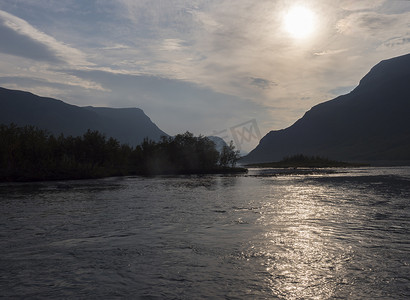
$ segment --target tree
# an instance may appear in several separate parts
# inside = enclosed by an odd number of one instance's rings
[[[215,148],[215,144],[208,138],[201,135],[197,137],[189,132],[172,137],[162,137],[160,141],[156,142],[145,139],[142,144],[134,148],[127,145],[121,145],[115,138],[106,138],[101,132],[89,130],[82,136],[77,137],[60,135],[56,137],[43,130],[31,126],[21,127],[0,124],[0,180],[31,180],[72,179],[91,178],[132,174],[174,174],[212,172],[218,170],[218,165],[223,167],[234,166],[239,157],[239,151],[235,151],[233,143],[225,147],[220,155]]]
[[[224,145],[220,154],[219,165],[222,167],[229,167],[227,166],[235,167],[236,164],[240,157],[240,152],[239,150],[235,150],[235,147],[233,141],[232,142],[231,140],[229,145]]]

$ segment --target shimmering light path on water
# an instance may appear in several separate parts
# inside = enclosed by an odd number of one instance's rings
[[[358,298],[405,299],[410,297],[410,168],[366,168],[353,170],[341,170],[327,174],[277,175],[275,170],[252,171],[246,176],[202,176],[113,178],[100,180],[74,181],[47,183],[0,185],[0,290],[3,297],[52,298],[119,298],[123,297],[155,299],[171,298],[180,299],[224,298],[233,299],[325,299],[329,298],[352,299]]]

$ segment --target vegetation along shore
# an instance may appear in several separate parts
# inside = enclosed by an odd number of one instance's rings
[[[308,156],[301,154],[290,156],[284,158],[280,161],[276,162],[249,164],[245,165],[245,167],[256,168],[320,168],[343,167],[345,168],[350,167],[358,167],[369,166],[368,164],[358,163],[343,162],[329,159],[318,156]]]
[[[77,137],[61,135],[57,137],[45,131],[32,126],[19,127],[13,124],[9,125],[0,125],[0,181],[31,181],[77,179],[96,178],[115,176],[138,175],[187,174],[231,173],[246,172],[247,168],[235,168],[239,155],[232,143],[224,146],[221,152],[216,151],[214,142],[203,136],[195,136],[189,132],[171,137],[162,137],[160,141],[156,142],[145,139],[140,145],[133,147],[126,144],[120,144],[115,138],[107,138],[101,132],[89,130],[81,136]]]

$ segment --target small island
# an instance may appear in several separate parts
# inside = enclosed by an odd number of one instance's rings
[[[296,154],[298,155],[288,156],[277,162],[260,163],[252,164],[248,164],[244,167],[255,168],[337,168],[360,167],[369,166],[368,164],[344,162],[332,160],[318,156],[308,156],[301,154]]]
[[[126,144],[120,144],[114,137],[106,138],[101,132],[89,130],[82,136],[73,137],[61,135],[57,137],[45,131],[32,126],[19,127],[11,123],[11,125],[0,125],[0,181],[38,181],[80,179],[85,179],[117,176],[140,175],[146,176],[159,175],[238,173],[248,172],[246,168],[236,168],[236,163],[239,158],[239,152],[235,148],[232,141],[229,145],[224,145],[220,153],[216,150],[214,142],[204,136],[195,136],[189,132],[171,137],[163,136],[159,142],[146,139],[139,146],[133,147]]]

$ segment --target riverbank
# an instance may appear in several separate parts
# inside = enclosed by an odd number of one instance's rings
[[[20,127],[12,125],[0,125],[0,181],[7,182],[20,182],[62,180],[93,179],[98,178],[139,175],[143,176],[160,175],[236,173],[247,171],[243,168],[235,168],[239,153],[232,144],[224,147],[222,152],[217,151],[214,143],[209,138],[202,136],[195,137],[192,133],[188,132],[171,137],[163,137],[158,141],[152,141],[145,139],[142,144],[135,147],[131,147],[101,133],[97,131],[88,130],[83,136],[55,136],[43,130],[30,126]]]
[[[82,171],[69,173],[59,173],[61,174],[54,173],[50,174],[32,173],[23,174],[25,173],[3,176],[0,175],[0,182],[32,182],[51,181],[74,180],[99,179],[111,177],[115,177],[138,176],[147,177],[167,175],[207,175],[230,174],[242,174],[248,172],[248,168],[238,167],[222,167],[218,168],[199,170],[181,170],[173,172],[172,171],[156,172],[130,172],[126,173],[113,171],[112,173],[105,170],[99,173],[97,172],[86,172]]]
[[[362,167],[369,166],[371,165],[366,163],[350,162],[345,162],[333,160],[317,156],[293,155],[295,156],[286,157],[280,161],[276,162],[259,163],[251,164],[247,164],[243,166],[253,168],[339,168]]]

